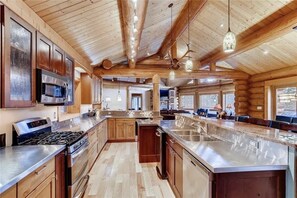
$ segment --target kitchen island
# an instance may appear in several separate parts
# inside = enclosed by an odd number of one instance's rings
[[[285,197],[286,170],[288,169],[288,147],[286,142],[280,143],[278,137],[274,141],[269,133],[266,134],[271,138],[265,137],[261,139],[257,136],[250,136],[244,132],[252,126],[247,126],[245,131],[242,126],[239,128],[243,131],[232,130],[218,127],[217,122],[224,123],[224,121],[218,121],[211,119],[204,118],[200,120],[196,117],[189,115],[177,115],[177,121],[152,121],[138,120],[139,127],[158,126],[166,133],[166,170],[169,182],[176,196],[182,196],[185,188],[187,193],[189,189],[187,186],[191,185],[190,180],[195,183],[190,176],[194,174],[187,175],[182,178],[183,172],[185,172],[185,161],[186,156],[190,156],[199,163],[204,170],[207,170],[211,184],[209,192],[216,193],[224,193],[230,195],[227,197],[233,197],[234,192],[229,184],[235,185],[236,183],[240,184],[237,188],[237,195],[254,195],[267,193],[276,197]],[[197,140],[190,140],[185,138],[185,132],[201,135],[201,141]],[[202,127],[213,130],[206,133],[208,134],[197,134],[198,130],[194,126],[198,124]],[[250,194],[244,191],[240,186],[244,186],[244,181],[249,183]],[[271,181],[275,181],[277,185],[271,188]],[[212,120],[218,129],[215,131],[212,125]],[[256,130],[258,134],[261,130],[261,127]],[[229,127],[231,121],[226,121]],[[287,132],[279,131],[282,135]],[[210,125],[205,125],[202,121],[206,122]],[[209,137],[209,139],[205,138],[203,142],[203,137]],[[226,187],[219,187],[224,184]],[[265,128],[261,131],[269,130]],[[255,129],[259,126],[253,126]]]

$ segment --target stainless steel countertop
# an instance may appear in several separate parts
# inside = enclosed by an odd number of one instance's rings
[[[192,142],[186,141],[173,132],[171,132],[171,128],[182,128],[182,126],[176,126],[174,121],[161,121],[160,126],[165,132],[169,134],[173,137],[189,152],[207,168],[214,173],[240,172],[257,171],[280,170],[286,170],[288,166],[286,163],[278,161],[278,159],[274,159],[270,158],[263,153],[259,151],[255,151],[235,145],[229,142],[219,141],[210,141]]]
[[[51,159],[56,155],[65,149],[65,145],[28,145],[24,146],[18,146],[6,147],[0,150],[0,194],[11,187],[24,178],[36,169]]]

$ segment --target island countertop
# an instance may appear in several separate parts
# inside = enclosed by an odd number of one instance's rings
[[[2,193],[11,187],[24,178],[36,169],[54,157],[59,153],[65,149],[65,145],[27,145],[25,146],[16,146],[6,147],[0,150],[0,193]]]
[[[217,140],[219,141],[204,141],[198,142],[186,141],[171,130],[174,129],[189,129],[189,126],[184,126],[176,125],[176,122],[174,120],[168,121],[170,120],[156,122],[142,121],[138,121],[140,126],[146,126],[153,125],[157,125],[163,129],[166,133],[170,135],[189,152],[198,160],[211,171],[214,173],[241,172],[260,171],[282,170],[286,170],[288,166],[287,162],[282,159],[275,159],[271,157],[267,156],[263,153],[259,151],[253,151],[245,147],[228,142]]]
[[[187,114],[181,114],[182,116],[190,118],[196,121],[201,121],[211,125],[215,126],[232,131],[234,131],[244,133],[248,135],[261,138],[270,141],[278,143],[296,148],[297,146],[297,134],[295,133],[263,126],[241,122],[239,122],[231,120],[225,120],[221,119],[209,118],[198,116]]]

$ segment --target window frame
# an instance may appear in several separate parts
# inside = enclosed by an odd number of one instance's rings
[[[218,101],[217,103],[221,104],[222,98],[222,93],[221,95],[220,91],[216,92],[211,91],[213,92],[200,92],[198,93],[198,97],[197,102],[198,102],[197,104],[198,108],[204,108],[206,107],[201,107],[200,104],[200,96],[203,95],[218,95]],[[212,108],[208,108],[206,109],[214,110],[213,106]]]
[[[179,106],[181,110],[190,110],[194,111],[195,109],[195,103],[196,101],[194,92],[193,94],[191,93],[183,93],[179,95]],[[193,108],[192,109],[190,108],[183,108],[181,104],[182,103],[181,98],[184,96],[193,96]]]

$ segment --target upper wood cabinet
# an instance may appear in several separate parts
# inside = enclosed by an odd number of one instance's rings
[[[64,74],[65,76],[65,66],[64,62],[65,58],[65,54],[63,50],[56,45],[54,43],[53,50],[53,62],[52,67],[53,65],[53,71],[58,74],[63,76]]]
[[[39,32],[37,30],[36,38],[37,36],[37,68],[44,69],[50,71],[52,71],[52,61],[53,47],[53,43]]]
[[[66,105],[73,105],[74,103],[74,86],[75,88],[74,81],[74,59],[72,57],[65,53],[65,76],[67,77],[68,85],[67,96],[67,100]]]
[[[72,65],[74,65],[73,59],[71,58],[66,60],[66,56],[65,52],[46,37],[39,32],[36,33],[37,43],[36,47],[37,51],[37,68],[48,70],[63,76],[66,74],[66,61],[72,60]],[[71,75],[71,73],[68,74]]]
[[[101,100],[101,85],[102,81],[96,76],[93,75],[91,78],[87,73],[81,73],[81,103],[84,104],[100,104]]]
[[[35,40],[36,42],[35,34],[36,36],[35,29],[28,24],[23,20],[12,12],[7,8],[1,5],[1,17],[5,16],[1,20],[2,24],[4,28],[4,32],[2,32],[3,49],[2,56],[2,91],[2,107],[8,108],[11,107],[29,107],[35,105],[35,68],[36,64],[35,60]]]

